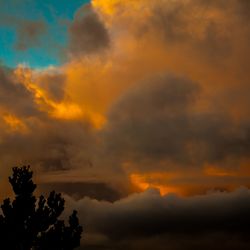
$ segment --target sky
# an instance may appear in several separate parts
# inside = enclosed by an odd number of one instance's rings
[[[223,249],[238,250],[249,249],[250,169],[250,81],[249,69],[250,61],[249,45],[250,33],[250,0],[93,0],[89,1],[43,0],[2,0],[0,7],[0,198],[10,195],[7,179],[13,166],[31,165],[40,193],[46,193],[53,189],[63,193],[66,200],[66,212],[76,208],[85,230],[82,245],[82,249],[177,250]]]
[[[0,24],[0,32],[1,36],[0,41],[0,59],[2,63],[10,67],[14,67],[21,63],[25,63],[31,67],[47,67],[51,65],[58,65],[60,62],[60,48],[64,46],[67,42],[67,24],[73,19],[75,11],[84,4],[90,2],[87,0],[76,0],[72,1],[62,0],[61,1],[55,0],[13,0],[9,1],[3,0],[0,6],[1,23]],[[25,35],[31,36],[25,41]],[[23,22],[22,28],[18,25]],[[33,32],[31,25],[33,22]]]

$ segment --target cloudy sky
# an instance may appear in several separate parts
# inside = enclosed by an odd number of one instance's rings
[[[250,199],[250,48],[250,0],[45,0],[0,0],[0,195],[1,199],[11,193],[6,180],[13,166],[31,165],[41,193],[55,189],[65,194],[68,210],[76,207],[85,230],[82,244],[84,249],[175,250],[225,249],[234,250],[249,249]]]

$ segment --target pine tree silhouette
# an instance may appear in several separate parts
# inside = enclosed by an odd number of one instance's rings
[[[79,224],[76,210],[72,214],[69,218],[69,226],[65,225],[64,221],[59,219],[64,209],[64,205],[65,201],[62,197],[60,193],[58,194],[52,191],[47,199],[43,196],[41,196],[37,199],[33,194],[36,188],[36,184],[34,184],[32,180],[33,173],[28,165],[20,168],[18,167],[13,168],[13,175],[8,178],[15,194],[15,199],[12,201],[8,198],[3,201],[2,207],[2,215],[0,215],[0,249],[7,250],[71,250],[79,246],[82,232],[82,228]]]

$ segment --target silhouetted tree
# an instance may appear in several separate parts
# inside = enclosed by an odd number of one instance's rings
[[[8,178],[15,194],[15,198],[12,202],[9,198],[4,200],[2,206],[2,215],[0,215],[0,249],[17,250],[71,250],[79,246],[82,230],[82,228],[79,224],[76,210],[72,214],[69,218],[69,226],[65,225],[64,221],[59,219],[64,209],[64,205],[65,201],[62,197],[60,193],[58,194],[52,191],[47,199],[43,196],[41,196],[37,199],[33,194],[36,188],[36,184],[33,183],[32,179],[33,173],[29,167],[24,166],[20,168],[17,167],[13,168],[13,175]]]

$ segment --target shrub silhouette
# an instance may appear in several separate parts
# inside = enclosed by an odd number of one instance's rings
[[[82,228],[79,224],[76,210],[72,214],[69,218],[69,226],[65,225],[64,221],[59,219],[64,209],[64,204],[65,202],[60,193],[58,194],[52,191],[47,199],[43,196],[41,196],[37,199],[33,194],[36,188],[36,184],[33,183],[32,178],[33,174],[29,166],[20,167],[13,168],[13,175],[8,178],[15,194],[15,199],[12,201],[8,198],[3,201],[2,207],[2,215],[0,215],[0,234],[1,238],[0,249],[9,250],[70,250],[79,247],[82,230]]]

